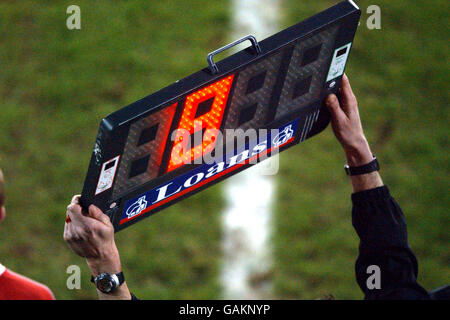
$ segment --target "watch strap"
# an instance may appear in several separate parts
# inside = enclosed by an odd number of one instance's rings
[[[347,164],[344,166],[345,172],[346,170],[347,175],[352,176],[366,174],[376,171],[379,171],[380,168],[379,165],[377,158],[376,159],[375,155],[373,160],[367,164],[361,166],[351,167]]]
[[[117,277],[119,281],[118,286],[122,285],[124,283],[125,279],[123,272],[122,271],[114,275],[118,276]]]

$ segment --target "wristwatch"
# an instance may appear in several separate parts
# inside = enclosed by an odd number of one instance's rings
[[[120,286],[125,280],[123,272],[120,272],[116,274],[102,273],[97,276],[98,277],[91,276],[91,282],[93,282],[100,291],[107,294],[112,292]]]
[[[344,167],[346,174],[350,176],[359,175],[370,173],[375,171],[379,171],[380,167],[377,159],[374,154],[373,156],[373,160],[367,164],[361,166],[351,167],[347,164]]]

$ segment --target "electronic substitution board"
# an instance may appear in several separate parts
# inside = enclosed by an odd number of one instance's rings
[[[360,18],[360,9],[351,1],[345,1],[302,22],[259,42],[251,35],[210,53],[207,57],[209,67],[178,81],[167,87],[107,116],[101,122],[81,197],[81,205],[86,208],[93,203],[109,216],[116,232],[172,204],[234,174],[247,168],[260,159],[265,158],[303,141],[325,129],[329,122],[329,115],[323,104],[324,98],[331,93],[337,93]],[[216,63],[213,59],[214,55],[248,39],[252,45]],[[243,129],[231,132],[254,130],[257,134],[254,138],[238,139],[225,133],[231,129]],[[207,156],[214,161],[204,161]]]

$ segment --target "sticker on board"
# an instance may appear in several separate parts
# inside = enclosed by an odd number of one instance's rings
[[[95,194],[96,195],[109,189],[112,187],[118,164],[120,157],[121,156],[118,156],[114,158],[104,163],[103,163],[101,172],[98,181]]]
[[[327,78],[327,82],[337,78],[343,75],[349,54],[352,43],[350,43],[346,45],[339,48],[335,50],[328,74]]]

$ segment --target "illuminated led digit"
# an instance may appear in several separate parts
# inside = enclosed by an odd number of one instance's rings
[[[196,159],[212,151],[215,146],[215,132],[220,129],[226,104],[232,83],[234,75],[230,75],[186,97],[185,106],[176,133],[168,167],[168,172],[175,169],[186,163],[191,163]],[[186,150],[187,143],[186,138],[186,131],[191,135],[199,134],[202,129],[202,142],[198,145],[193,146],[188,150]]]

